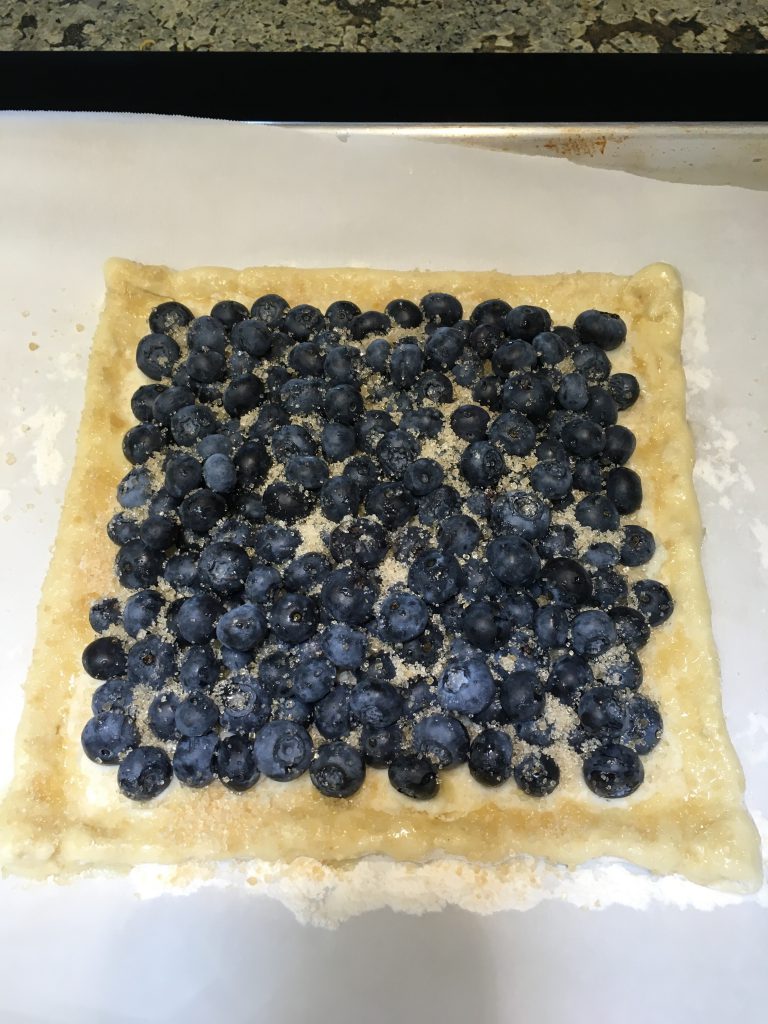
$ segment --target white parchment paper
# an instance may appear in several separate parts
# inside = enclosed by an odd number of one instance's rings
[[[88,351],[103,295],[101,266],[112,255],[178,266],[272,264],[497,269],[515,274],[597,269],[628,273],[662,259],[679,267],[686,287],[685,353],[690,417],[699,451],[696,480],[706,531],[703,558],[711,596],[729,728],[746,771],[748,804],[764,834],[768,815],[768,590],[768,534],[765,274],[768,254],[768,194],[726,187],[671,184],[556,161],[397,138],[316,137],[296,130],[168,118],[8,114],[0,117],[0,615],[4,670],[0,695],[0,781],[11,772],[13,738],[35,627],[35,611],[74,449]],[[335,1021],[396,1019],[585,1021],[619,1004],[621,1022],[653,1018],[707,1021],[738,1011],[743,1021],[763,1020],[760,1003],[768,994],[760,953],[768,939],[768,896],[739,900],[669,881],[658,884],[616,866],[582,873],[557,902],[484,920],[455,910],[419,920],[379,912],[349,923],[332,936],[301,928],[284,909],[263,899],[215,890],[136,903],[129,884],[100,882],[62,888],[0,884],[0,1015],[3,1021],[206,1020],[214,1012],[231,1021],[301,1021],[333,1011]],[[613,909],[588,915],[575,907],[594,904],[596,898]],[[81,931],[73,945],[66,940],[76,918]],[[718,908],[706,915],[677,907]],[[713,956],[719,969],[703,970]]]

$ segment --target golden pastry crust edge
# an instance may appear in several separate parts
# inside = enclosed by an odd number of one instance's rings
[[[343,876],[360,857],[383,855],[398,862],[411,862],[425,888],[445,883],[445,864],[465,862],[476,890],[479,876],[499,880],[525,855],[573,866],[599,856],[620,857],[662,874],[679,873],[703,884],[752,891],[761,877],[758,836],[743,806],[743,776],[726,731],[720,701],[719,672],[699,555],[701,528],[692,478],[693,445],[685,417],[684,381],[680,353],[682,294],[677,272],[659,263],[630,276],[589,274],[513,277],[493,272],[394,271],[340,268],[167,269],[111,259],[106,268],[108,295],[91,354],[75,462],[38,614],[38,634],[26,688],[26,701],[18,736],[16,776],[0,812],[0,860],[10,872],[67,877],[94,868],[123,871],[142,863],[179,864],[182,876],[210,877],[212,861],[232,860],[261,862],[276,861]],[[102,531],[114,508],[114,487],[127,468],[120,451],[121,436],[133,422],[127,398],[143,379],[134,366],[134,352],[150,308],[168,298],[179,298],[199,314],[223,297],[251,299],[270,290],[322,306],[346,296],[365,308],[380,308],[396,294],[415,299],[433,288],[456,293],[467,307],[490,296],[548,306],[558,322],[570,322],[580,309],[595,306],[619,311],[628,322],[630,342],[611,356],[615,369],[633,369],[645,384],[642,400],[620,420],[638,434],[638,451],[631,464],[642,476],[647,500],[636,520],[653,529],[663,554],[658,575],[673,589],[677,610],[642,653],[648,690],[660,699],[667,729],[662,745],[644,761],[648,780],[629,800],[608,803],[570,785],[538,803],[510,787],[484,791],[464,772],[445,773],[441,795],[427,805],[415,804],[390,789],[385,773],[372,771],[359,795],[348,801],[329,801],[314,791],[306,777],[288,786],[263,781],[246,794],[233,794],[218,785],[199,792],[173,785],[162,798],[142,808],[117,796],[113,770],[90,765],[78,749],[92,683],[81,670],[80,653],[91,637],[87,614],[91,599],[116,591],[111,571],[115,552]],[[116,797],[104,803],[106,772]]]

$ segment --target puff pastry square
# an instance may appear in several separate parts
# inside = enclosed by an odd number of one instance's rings
[[[675,269],[656,263],[629,277],[597,272],[518,278],[494,272],[407,272],[363,269],[201,268],[178,271],[115,259],[106,264],[106,302],[92,348],[76,458],[39,610],[39,625],[17,744],[15,777],[0,810],[0,861],[7,872],[62,879],[96,871],[125,872],[144,864],[167,865],[167,878],[211,879],[227,865],[237,864],[245,879],[263,878],[264,865],[290,867],[294,878],[322,877],[324,886],[342,885],[345,875],[362,865],[399,865],[400,871],[368,875],[381,903],[435,905],[471,892],[478,907],[493,908],[495,885],[517,865],[543,860],[570,868],[595,858],[614,856],[658,874],[679,874],[703,885],[749,892],[758,885],[761,871],[757,833],[743,805],[743,777],[721,711],[719,671],[700,560],[701,526],[692,477],[694,450],[686,418],[681,351],[682,291]],[[222,298],[250,303],[260,294],[277,292],[294,304],[307,302],[324,309],[335,299],[351,299],[363,309],[381,309],[396,296],[413,300],[438,289],[458,296],[466,311],[488,297],[548,308],[555,323],[568,324],[585,308],[618,312],[628,325],[628,341],[611,354],[614,371],[629,371],[641,380],[641,399],[620,418],[638,437],[631,465],[642,477],[645,499],[633,520],[653,531],[658,545],[652,562],[633,573],[663,580],[675,597],[676,609],[643,649],[644,691],[659,703],[664,722],[663,738],[645,760],[645,782],[626,800],[602,800],[585,787],[578,758],[563,763],[561,785],[545,800],[528,797],[512,784],[486,789],[464,769],[444,773],[439,794],[429,801],[411,801],[389,786],[386,771],[369,770],[364,786],[350,799],[329,800],[314,789],[307,774],[287,785],[264,779],[244,794],[217,785],[187,789],[174,781],[158,799],[141,805],[118,794],[114,769],[93,764],[83,754],[80,739],[94,685],[81,668],[82,650],[93,637],[87,618],[91,601],[117,591],[113,571],[115,552],[104,531],[115,508],[115,487],[127,469],[121,450],[122,435],[134,424],[129,397],[145,379],[135,365],[136,346],[153,306],[176,299],[201,316]]]

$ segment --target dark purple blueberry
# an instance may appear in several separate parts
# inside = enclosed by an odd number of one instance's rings
[[[391,354],[389,361],[389,375],[395,387],[403,389],[410,388],[416,381],[423,368],[424,356],[421,347],[414,341],[403,340],[396,345]]]
[[[605,740],[619,737],[626,726],[626,702],[623,695],[612,686],[598,685],[587,689],[580,698],[576,709],[581,725],[589,735]]]
[[[206,488],[198,488],[184,498],[179,508],[180,519],[185,529],[200,535],[208,534],[219,520],[223,518],[226,513],[227,507],[225,499],[219,495]]]
[[[617,530],[620,525],[619,513],[613,502],[607,497],[601,494],[589,494],[575,505],[575,515],[578,522],[582,525],[601,532],[611,532]]]
[[[488,408],[492,411],[499,411],[501,408],[501,381],[494,375],[488,375],[479,379],[472,387],[472,397],[475,402]]]
[[[361,497],[359,487],[350,477],[341,475],[329,478],[323,485],[320,491],[319,498],[320,507],[324,516],[332,522],[340,523],[346,516],[356,515],[360,502]]]
[[[631,650],[638,650],[648,642],[651,630],[648,622],[641,612],[633,608],[618,606],[610,609],[609,614],[615,626],[618,642],[623,644]]]
[[[326,612],[335,620],[354,626],[361,625],[371,618],[377,595],[374,586],[368,577],[355,568],[339,568],[330,573],[323,583],[320,600]]]
[[[441,653],[443,642],[443,635],[437,623],[430,622],[419,636],[402,644],[399,650],[400,657],[405,664],[418,664],[424,666],[431,666],[436,663]]]
[[[188,642],[194,644],[205,643],[214,636],[217,622],[223,611],[222,605],[213,597],[206,595],[196,595],[182,601],[175,616],[175,628],[179,635]]]
[[[284,463],[294,455],[317,455],[317,443],[306,428],[298,424],[288,423],[277,428],[272,435],[272,452],[277,460]]]
[[[98,637],[87,645],[82,654],[82,663],[85,670],[93,679],[103,680],[123,676],[125,672],[127,662],[125,651],[121,642],[116,636]]]
[[[571,558],[555,558],[547,562],[540,575],[540,579],[543,592],[554,601],[567,607],[576,607],[590,602],[592,597],[592,587],[589,576],[579,561]]]
[[[178,521],[166,515],[149,515],[142,523],[139,531],[140,539],[149,549],[163,552],[175,546],[178,541],[180,531]]]
[[[551,525],[547,533],[537,544],[537,550],[541,558],[548,560],[556,558],[572,558],[576,553],[575,544],[576,532],[568,523]]]
[[[326,423],[323,427],[321,437],[321,448],[325,459],[329,462],[337,462],[346,459],[356,451],[357,445],[356,430],[351,426],[340,423]]]
[[[139,744],[139,734],[133,719],[122,711],[103,711],[87,721],[81,736],[81,741],[84,752],[89,759],[97,764],[112,765],[119,763],[123,755]]]
[[[436,328],[428,338],[425,345],[425,359],[427,366],[431,369],[441,371],[452,368],[461,356],[464,348],[464,339],[461,332],[450,326],[441,326]]]
[[[674,610],[674,601],[667,587],[658,581],[650,579],[644,579],[634,583],[632,590],[638,609],[645,617],[651,626],[657,626],[668,620]]]
[[[173,334],[186,327],[193,318],[192,312],[182,303],[174,301],[169,301],[160,304],[151,311],[148,321],[151,330],[156,333],[167,334]]]
[[[255,752],[257,765],[260,771],[269,778],[279,781],[288,781],[297,778],[309,768],[313,751],[311,738],[305,729],[294,721],[276,720],[269,723],[260,730],[255,742]]]
[[[619,465],[626,463],[635,451],[636,443],[635,435],[627,428],[619,424],[609,425],[605,430],[605,445],[602,455],[602,459],[605,463]]]
[[[379,442],[376,448],[376,456],[385,475],[393,479],[401,479],[406,470],[418,457],[421,445],[417,438],[405,430],[396,429],[385,434]]]
[[[150,635],[130,646],[127,656],[127,676],[130,682],[147,686],[153,689],[159,689],[176,672],[176,651],[173,645],[162,640],[159,636]]]
[[[530,477],[532,487],[545,498],[552,500],[558,500],[569,494],[573,481],[573,475],[568,463],[564,461],[547,460],[538,462],[531,472]]]
[[[620,550],[621,564],[628,567],[636,567],[647,563],[653,557],[656,548],[655,541],[652,533],[643,527],[635,525],[629,525],[624,528],[624,535]]]
[[[228,680],[222,688],[218,701],[222,726],[229,731],[252,736],[269,721],[271,710],[271,701],[258,680],[245,676],[243,678]]]
[[[447,485],[442,485],[421,499],[418,508],[418,516],[421,523],[430,526],[435,526],[447,518],[460,512],[462,504],[461,496],[455,488]]]
[[[265,614],[258,605],[247,603],[231,609],[219,618],[216,628],[216,635],[220,643],[237,651],[249,651],[260,645],[266,637],[267,631],[267,622]]]
[[[270,615],[270,626],[275,635],[281,640],[293,644],[300,643],[310,638],[316,632],[318,621],[318,612],[316,604],[313,599],[302,594],[294,594],[285,595],[273,604]]]
[[[178,740],[181,735],[176,728],[175,715],[181,699],[173,692],[164,691],[157,695],[150,704],[147,714],[147,720],[150,728],[156,737],[164,741]]]
[[[598,657],[616,642],[616,629],[612,620],[606,612],[598,610],[588,610],[578,613],[572,622],[572,647],[577,654],[589,657]]]
[[[319,378],[323,375],[323,366],[324,358],[317,344],[305,341],[297,343],[290,351],[288,358],[288,364],[299,376]]]
[[[508,411],[497,416],[491,424],[488,433],[489,439],[510,455],[521,456],[529,454],[533,450],[536,439],[536,429],[529,419],[521,413],[513,411]]]
[[[263,495],[264,504],[268,515],[286,524],[291,524],[305,518],[310,512],[316,500],[313,494],[299,487],[277,480],[266,488]]]
[[[619,562],[619,553],[614,544],[606,542],[597,542],[590,545],[581,557],[582,562],[594,569],[601,570],[614,567]]]
[[[437,545],[448,554],[459,555],[467,555],[475,549],[481,537],[481,531],[475,520],[468,516],[461,514],[457,514],[448,517],[438,525],[437,538]]]
[[[350,334],[354,340],[359,341],[371,335],[385,334],[391,329],[392,323],[390,317],[385,314],[375,311],[368,311],[359,314],[352,319],[349,325]]]
[[[165,442],[164,433],[156,424],[144,422],[128,430],[123,439],[122,447],[123,453],[128,461],[134,465],[142,465],[147,462],[151,455],[161,450]]]
[[[512,723],[538,718],[544,710],[544,690],[535,673],[529,670],[521,670],[510,673],[503,678],[499,686],[499,691],[502,707]]]
[[[362,728],[360,740],[360,749],[366,763],[375,768],[387,768],[401,752],[402,744],[402,733],[397,723],[384,728],[373,728],[367,725]]]
[[[606,494],[621,515],[631,514],[639,509],[642,503],[643,496],[641,480],[636,472],[626,467],[622,466],[610,469],[606,481]]]
[[[376,728],[383,728],[391,725],[399,719],[403,710],[403,701],[399,689],[385,680],[370,680],[366,682],[359,682],[352,691],[350,697],[350,708],[355,717],[363,724]]]
[[[577,372],[571,372],[564,375],[557,391],[557,402],[562,409],[572,411],[579,412],[585,409],[589,400],[589,394],[587,380],[583,375]]]
[[[423,497],[435,490],[442,485],[444,477],[444,469],[433,459],[424,458],[415,460],[405,467],[403,475],[403,483],[408,490],[418,497]]]
[[[453,387],[448,377],[441,372],[431,369],[421,374],[413,389],[414,398],[423,401],[427,401],[437,404],[447,404],[453,400]]]
[[[370,515],[375,515],[387,529],[395,529],[406,524],[416,512],[418,507],[416,500],[411,492],[399,481],[375,485],[367,494],[365,500],[366,512]]]
[[[576,371],[582,374],[590,384],[595,384],[607,379],[611,370],[610,359],[601,348],[590,343],[582,343],[572,349],[571,354]]]
[[[584,459],[580,460],[575,460],[573,471],[573,485],[574,489],[584,491],[590,494],[593,494],[601,491],[603,487],[603,479],[600,464],[597,460],[591,459]]]
[[[343,686],[336,686],[323,698],[314,705],[314,722],[318,731],[326,739],[341,739],[348,735],[351,730],[349,707],[349,690]]]
[[[163,597],[155,590],[142,590],[131,595],[126,601],[123,612],[123,624],[126,631],[130,636],[135,638],[143,630],[149,629],[155,622],[164,604]]]
[[[594,682],[594,678],[591,668],[585,659],[577,655],[569,654],[560,657],[553,662],[546,686],[553,695],[564,704],[571,706],[575,706],[584,690]]]
[[[628,594],[628,587],[625,577],[612,569],[603,569],[594,574],[592,581],[594,594],[594,602],[599,607],[606,610],[615,605],[625,605]]]
[[[120,604],[116,598],[103,598],[92,603],[89,612],[89,622],[93,630],[98,633],[104,633],[110,626],[115,625],[120,621],[121,615]]]
[[[279,295],[270,293],[255,300],[251,308],[251,317],[269,326],[279,326],[282,322],[284,316],[289,307],[289,303]]]
[[[539,421],[544,419],[554,403],[554,392],[551,386],[544,378],[529,372],[520,372],[508,378],[502,389],[502,408],[506,411],[516,411],[525,415],[533,421]]]
[[[309,552],[294,559],[286,568],[284,572],[284,586],[289,590],[306,593],[319,586],[331,571],[331,563],[325,555],[319,552]]]
[[[338,668],[344,670],[356,670],[361,667],[366,656],[367,650],[367,637],[365,633],[354,629],[342,623],[333,623],[323,633],[320,638],[320,646],[331,662]]]
[[[661,737],[663,730],[662,719],[657,705],[643,694],[633,694],[628,700],[626,708],[626,726],[620,738],[621,743],[633,749],[637,754],[645,755],[655,748]]]
[[[497,537],[487,546],[487,556],[491,571],[495,577],[508,586],[516,587],[529,585],[538,575],[541,564],[539,557],[531,543],[519,536],[509,534]]]
[[[191,446],[209,434],[216,433],[219,427],[219,422],[212,410],[205,405],[190,404],[180,408],[172,414],[170,421],[171,433],[176,444],[183,446]]]
[[[170,377],[174,367],[181,355],[181,351],[177,343],[166,334],[154,332],[147,335],[141,339],[137,347],[136,360],[139,369],[147,376],[156,381]]]
[[[608,388],[619,410],[623,411],[631,407],[636,401],[640,393],[640,387],[637,378],[631,373],[614,373],[608,380]]]
[[[574,323],[574,329],[580,342],[593,344],[604,350],[612,350],[616,348],[626,339],[627,331],[626,325],[618,314],[590,309],[579,314]]]
[[[309,767],[309,772],[312,783],[323,795],[334,798],[347,798],[352,796],[362,787],[365,777],[365,763],[359,751],[339,739],[320,745]]]
[[[168,756],[162,749],[152,746],[138,746],[125,757],[118,768],[117,779],[120,792],[126,797],[139,801],[145,801],[156,797],[169,786],[172,776],[172,768]]]
[[[215,770],[220,780],[227,788],[237,792],[242,792],[252,787],[261,778],[256,762],[253,742],[243,735],[237,734],[222,738],[219,742],[215,752]]]
[[[503,494],[492,504],[489,517],[491,525],[497,533],[510,533],[529,541],[539,540],[545,536],[550,526],[551,514],[549,507],[542,499],[530,492],[522,491],[511,491]]]
[[[426,604],[420,597],[402,590],[392,590],[385,596],[379,608],[378,614],[380,625],[379,636],[389,643],[397,643],[409,641],[422,634],[429,620],[429,610]]]
[[[364,410],[364,403],[360,392],[353,384],[341,383],[333,386],[326,392],[323,404],[324,415],[328,421],[335,422],[350,426],[356,423]]]
[[[451,715],[441,714],[432,714],[420,719],[413,727],[413,748],[415,752],[428,758],[439,768],[444,769],[455,767],[467,761],[469,750],[469,737],[466,729],[460,721]]]
[[[331,327],[339,329],[348,329],[356,316],[360,315],[360,308],[353,302],[342,300],[337,300],[330,305],[326,311],[325,317]]]
[[[338,562],[351,561],[363,568],[370,569],[380,564],[386,556],[389,547],[386,531],[375,519],[358,518],[348,523],[338,526],[331,532],[328,544],[331,555]]]
[[[459,564],[454,556],[432,548],[417,557],[413,563],[408,573],[408,586],[432,605],[441,605],[459,592],[461,581],[461,572]]]
[[[505,463],[502,455],[494,445],[487,441],[475,441],[467,447],[461,457],[459,465],[461,474],[472,487],[487,489],[495,487],[506,471]]]
[[[179,677],[182,684],[187,690],[203,689],[208,690],[212,688],[219,679],[221,672],[221,666],[211,648],[206,645],[196,645],[189,648],[184,656],[180,666]]]
[[[509,310],[504,319],[504,328],[509,337],[530,341],[540,333],[551,329],[552,323],[549,313],[543,308],[530,305],[520,305]]]
[[[260,559],[271,564],[281,564],[289,560],[294,554],[300,542],[300,537],[297,531],[277,524],[266,524],[259,529],[253,546],[256,556]]]
[[[417,305],[411,301],[406,299],[398,299],[390,301],[385,309],[386,313],[398,327],[411,329],[420,326],[423,321],[423,316],[421,311]]]
[[[251,566],[251,561],[246,551],[238,545],[228,542],[213,542],[203,548],[198,564],[199,578],[203,585],[218,594],[229,596],[239,593],[243,588]]]
[[[373,371],[384,374],[388,370],[391,348],[390,342],[383,338],[377,338],[370,342],[365,350],[364,357],[365,362]]]
[[[498,729],[487,728],[475,736],[470,746],[468,760],[470,773],[476,781],[487,786],[497,786],[509,779],[512,774],[512,742],[508,734]]]
[[[518,786],[526,795],[537,798],[546,796],[552,793],[559,783],[560,779],[560,770],[557,764],[549,755],[537,752],[526,755],[514,768],[514,778]]]
[[[422,297],[419,304],[426,320],[449,326],[454,324],[462,318],[463,310],[461,303],[457,298],[447,293],[433,292]]]
[[[179,741],[174,752],[172,765],[174,774],[180,783],[191,788],[202,788],[213,782],[216,774],[215,770],[216,752],[218,741],[217,735],[209,732],[205,734],[185,735]]]
[[[343,470],[343,476],[352,480],[357,486],[361,494],[364,498],[380,478],[379,469],[374,460],[367,455],[357,455],[347,461]]]
[[[506,378],[509,374],[534,368],[538,361],[538,356],[532,345],[525,341],[519,340],[505,341],[496,348],[491,359],[491,365],[494,373],[501,378]]]
[[[641,784],[644,778],[643,766],[636,752],[628,746],[618,743],[606,743],[587,757],[583,767],[584,778],[591,791],[600,797],[610,799],[623,798],[632,794]]]
[[[120,512],[113,515],[107,526],[107,533],[110,540],[115,544],[119,546],[124,546],[133,541],[137,541],[139,537],[139,523],[135,520],[126,512]]]
[[[389,767],[388,772],[389,781],[393,788],[403,795],[413,799],[424,800],[433,798],[438,792],[439,782],[437,771],[431,760],[423,755],[405,753],[397,756]]]
[[[175,727],[182,736],[191,737],[201,737],[209,732],[219,723],[219,711],[215,702],[202,691],[196,690],[178,704],[175,714]]]
[[[306,341],[318,330],[324,325],[324,318],[320,310],[313,306],[305,303],[292,307],[285,315],[284,323],[286,331],[296,341]]]
[[[540,644],[544,648],[560,648],[565,646],[567,640],[569,628],[569,620],[565,608],[556,604],[550,604],[537,609],[534,618],[534,631]]]

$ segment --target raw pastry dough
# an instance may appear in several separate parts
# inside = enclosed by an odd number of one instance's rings
[[[39,611],[38,632],[18,740],[15,778],[0,812],[0,861],[9,872],[62,878],[96,868],[124,871],[143,863],[174,865],[185,882],[216,875],[215,862],[241,861],[245,878],[258,876],[264,862],[293,862],[292,877],[322,877],[327,885],[340,884],[354,862],[375,855],[366,863],[417,862],[411,871],[383,873],[399,891],[380,891],[378,901],[403,906],[432,892],[434,906],[465,891],[485,891],[484,907],[493,907],[495,887],[526,854],[570,867],[607,854],[663,874],[678,873],[704,885],[752,891],[760,878],[759,839],[743,804],[743,775],[727,735],[720,702],[718,664],[710,627],[710,611],[699,559],[701,524],[692,482],[693,444],[686,421],[680,348],[682,305],[680,281],[674,268],[657,263],[630,277],[594,273],[515,278],[494,272],[401,272],[359,269],[201,268],[180,272],[113,259],[106,266],[107,300],[93,346],[75,464]],[[114,509],[115,485],[125,472],[120,439],[131,425],[130,396],[144,379],[135,366],[135,349],[151,307],[173,297],[200,314],[225,297],[250,303],[257,295],[273,291],[323,308],[336,298],[350,298],[363,309],[382,308],[393,297],[417,299],[431,289],[455,293],[467,309],[489,297],[545,306],[556,322],[569,324],[585,307],[617,311],[628,324],[628,342],[610,354],[614,369],[634,372],[641,381],[642,397],[621,419],[639,441],[631,465],[642,477],[646,500],[634,520],[654,531],[659,546],[653,562],[635,573],[662,579],[676,598],[676,610],[643,650],[644,690],[660,703],[666,731],[657,749],[643,759],[646,782],[627,800],[603,801],[583,784],[578,757],[562,764],[562,785],[546,800],[528,798],[511,783],[491,790],[477,784],[465,769],[444,773],[436,800],[412,802],[390,787],[385,772],[369,770],[365,785],[353,799],[333,801],[319,795],[306,775],[289,785],[264,780],[242,795],[215,784],[203,790],[187,789],[174,782],[160,798],[141,806],[118,795],[114,769],[91,764],[81,752],[80,737],[94,684],[81,669],[81,652],[92,637],[87,609],[94,598],[117,592],[112,570],[115,550],[103,530]]]

